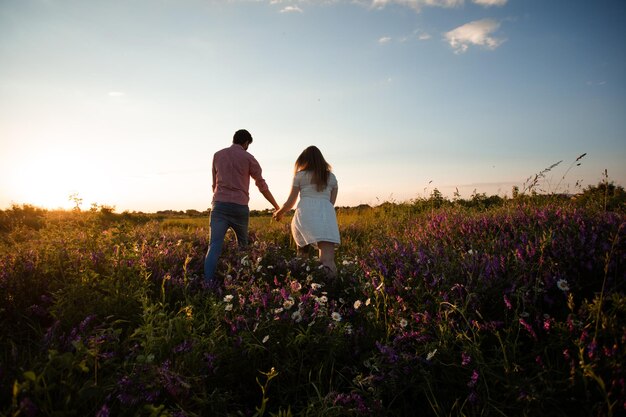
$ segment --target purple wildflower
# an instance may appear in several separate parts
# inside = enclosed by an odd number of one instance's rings
[[[96,414],[96,417],[108,417],[110,416],[110,412],[109,408],[105,403]]]
[[[512,305],[506,294],[503,297],[505,305],[508,310],[510,310],[512,309]]]
[[[467,384],[468,387],[473,388],[475,387],[477,383],[479,378],[479,374],[477,370],[475,369],[474,369],[470,378],[470,380]]]
[[[177,354],[180,353],[186,353],[191,351],[193,347],[193,342],[188,340],[186,340],[181,343],[173,348],[172,352]]]
[[[537,336],[531,325],[526,322],[522,317],[521,319],[520,317],[519,322],[525,329],[533,338],[533,339],[537,340]]]

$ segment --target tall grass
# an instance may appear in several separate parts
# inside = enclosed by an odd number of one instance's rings
[[[626,412],[624,369],[626,322],[626,217],[623,211],[607,211],[584,200],[525,196],[515,199],[491,199],[477,194],[472,200],[452,202],[442,198],[383,204],[373,208],[337,209],[342,241],[337,253],[339,274],[334,280],[325,275],[316,259],[296,259],[287,221],[275,223],[268,216],[251,218],[251,248],[241,253],[230,236],[218,268],[222,285],[216,292],[196,287],[208,241],[208,219],[156,219],[93,212],[83,213],[33,212],[38,222],[14,222],[3,230],[0,251],[0,412],[7,415],[178,416],[404,416],[497,415],[616,416]]]

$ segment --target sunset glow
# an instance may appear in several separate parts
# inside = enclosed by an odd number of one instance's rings
[[[626,38],[626,3],[620,0],[597,2],[578,0],[465,0],[436,2],[416,0],[302,2],[298,1],[164,1],[158,0],[114,1],[7,0],[0,3],[0,208],[27,203],[49,208],[73,206],[67,197],[76,192],[86,208],[95,203],[132,211],[205,209],[211,205],[210,168],[213,152],[230,145],[233,131],[246,127],[255,139],[249,150],[260,162],[271,191],[279,201],[288,196],[295,158],[308,145],[317,145],[334,168],[340,188],[337,204],[343,206],[425,198],[436,188],[448,197],[457,190],[466,198],[474,192],[509,196],[511,188],[556,162],[564,161],[547,176],[549,184],[560,184],[558,192],[574,193],[601,180],[606,169],[611,181],[626,185],[626,56],[621,39]],[[269,208],[264,197],[252,186],[250,208]],[[567,170],[582,153],[588,153],[581,165]]]

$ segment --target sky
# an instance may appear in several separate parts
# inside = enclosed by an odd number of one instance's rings
[[[116,211],[205,210],[211,206],[211,164],[213,153],[230,145],[234,131],[247,128],[255,139],[248,150],[259,162],[271,191],[281,205],[289,195],[295,159],[309,144],[319,147],[339,180],[338,206],[373,205],[427,198],[435,188],[450,198],[456,190],[464,199],[476,192],[510,197],[513,185],[522,189],[534,175],[562,160],[546,174],[540,189],[546,192],[576,192],[605,178],[626,187],[626,1],[617,0],[0,0],[0,210],[19,203],[48,208],[72,208],[71,194],[83,200],[83,210],[94,204],[114,207]],[[250,209],[272,208],[252,183],[250,191]]]

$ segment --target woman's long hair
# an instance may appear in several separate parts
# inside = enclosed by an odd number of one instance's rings
[[[329,175],[331,168],[330,164],[327,163],[319,149],[315,146],[309,146],[300,154],[295,163],[295,172],[304,171],[312,171],[312,182],[316,185],[317,191],[322,191],[327,187]]]

